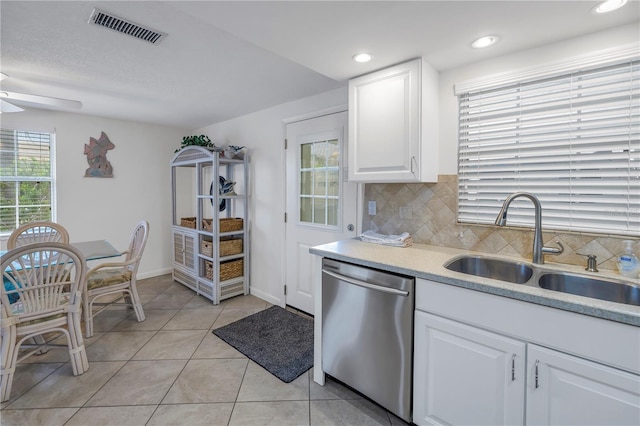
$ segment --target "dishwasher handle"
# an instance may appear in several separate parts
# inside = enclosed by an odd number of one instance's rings
[[[360,280],[349,277],[324,269],[322,269],[322,272],[332,277],[345,282],[369,289],[386,293],[399,296],[407,297],[410,292],[377,285],[373,284]]]

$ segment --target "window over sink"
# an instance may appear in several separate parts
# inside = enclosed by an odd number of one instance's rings
[[[459,102],[458,217],[459,222],[493,224],[505,198],[513,192],[524,191],[534,193],[542,203],[544,229],[550,229],[640,236],[640,62],[637,45],[626,47],[556,64],[503,75],[493,79],[455,85]],[[529,226],[533,224],[534,210],[529,202],[514,203],[509,223]]]

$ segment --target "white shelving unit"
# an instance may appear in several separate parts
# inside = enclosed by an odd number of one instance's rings
[[[177,152],[171,161],[172,203],[173,279],[218,304],[222,300],[235,296],[249,293],[249,264],[248,181],[248,155],[243,152],[243,158],[224,158],[217,152],[198,146],[188,146]],[[219,194],[221,180],[235,182],[233,194]]]

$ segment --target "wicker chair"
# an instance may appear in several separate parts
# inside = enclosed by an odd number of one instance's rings
[[[12,232],[7,242],[7,249],[9,250],[29,244],[41,242],[59,242],[69,244],[69,235],[67,231],[62,225],[53,222],[43,221],[39,222],[32,222],[22,225]]]
[[[7,401],[10,396],[15,367],[18,362],[40,350],[40,345],[30,345],[25,343],[29,338],[42,337],[46,333],[55,333],[54,339],[61,333],[67,337],[67,345],[46,343],[48,347],[67,346],[74,375],[83,374],[89,367],[83,340],[80,321],[81,317],[82,300],[81,293],[86,274],[86,263],[81,253],[69,244],[45,242],[30,244],[11,250],[1,257],[0,268],[6,285],[0,287],[0,351],[0,385],[1,401]],[[9,295],[18,295],[18,300],[11,304],[9,300]],[[20,348],[35,347],[34,349],[19,354]]]
[[[145,321],[145,316],[140,298],[137,292],[136,283],[137,270],[145,247],[148,236],[149,224],[145,221],[141,221],[135,228],[130,240],[129,249],[123,253],[127,255],[123,262],[109,262],[96,266],[87,272],[87,279],[86,292],[83,298],[85,323],[85,336],[88,338],[93,336],[93,318],[96,314],[94,310],[94,305],[99,306],[109,305],[114,303],[96,303],[96,299],[107,295],[120,294],[124,299],[124,303],[132,307],[136,314],[138,322]]]
[[[69,244],[69,235],[67,230],[60,224],[48,221],[36,221],[23,224],[11,233],[7,241],[7,249],[10,250],[30,244],[42,242],[57,242]],[[41,349],[36,353],[41,354],[48,352],[48,347],[46,346],[44,337],[39,335],[34,338],[35,343],[41,345]],[[13,303],[18,297],[17,294],[12,294],[9,300]]]

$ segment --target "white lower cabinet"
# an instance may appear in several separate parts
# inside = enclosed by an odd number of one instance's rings
[[[420,279],[417,279],[414,336],[414,373],[413,422],[419,425],[640,425],[640,328],[633,326]]]
[[[418,425],[522,425],[524,420],[525,343],[480,329],[418,311],[415,315],[414,378],[414,402],[413,421]]]
[[[532,425],[640,425],[640,382],[638,376],[560,352],[529,344],[527,370],[529,374],[526,409],[526,423]]]

